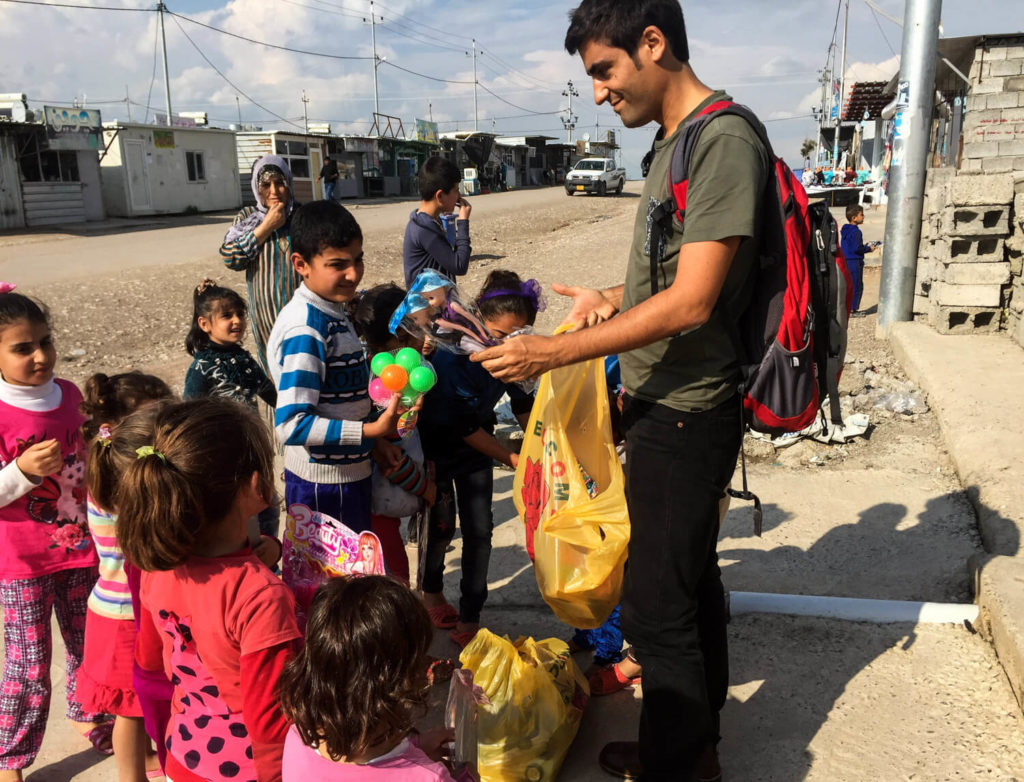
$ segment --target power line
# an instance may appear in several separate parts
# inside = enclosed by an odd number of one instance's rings
[[[167,9],[166,13],[171,16],[236,39],[273,49],[299,54],[338,60],[372,60],[372,57],[364,56],[358,56],[336,55],[327,53],[296,49],[253,39],[210,25],[172,11]]]
[[[877,27],[891,53],[895,55],[896,53],[893,47],[885,33],[882,27],[874,6],[865,0],[866,4],[871,12]]]
[[[415,36],[401,31],[387,22],[383,22],[378,26],[382,29],[390,33],[424,45],[456,52],[463,53],[464,49],[454,47],[424,39]]]
[[[155,12],[155,8],[140,8],[86,5],[58,2],[44,2],[41,0],[0,0],[2,2],[26,5],[45,6],[93,10],[110,11],[143,12],[151,13]]]
[[[381,61],[381,65],[386,65],[419,77],[435,81],[452,84],[474,84],[474,80],[451,80],[425,74],[400,66],[389,60],[385,59]]]
[[[178,20],[178,15],[169,12],[178,28],[193,47],[206,63],[228,84],[238,93],[244,97],[251,103],[271,115],[298,128],[304,127],[272,111],[256,101],[240,88],[236,85],[223,73],[219,70],[184,30]]]
[[[540,116],[546,116],[560,114],[564,113],[564,110],[540,112],[531,110],[527,108],[518,105],[507,100],[494,92],[482,84],[477,85],[486,92],[500,101],[521,111],[527,112],[529,115]]]
[[[460,35],[449,30],[445,30],[428,25],[405,14],[396,12],[388,8],[375,0],[376,5],[388,12],[400,17],[404,18],[413,24],[420,28],[424,28],[440,34],[448,38],[460,38],[467,41],[474,40],[470,37]],[[321,2],[327,2],[327,0],[321,0]]]
[[[546,89],[552,89],[559,86],[553,82],[549,82],[530,75],[515,68],[489,50],[480,50],[481,55],[485,55],[496,62],[504,68],[513,73],[519,74],[529,81]]]

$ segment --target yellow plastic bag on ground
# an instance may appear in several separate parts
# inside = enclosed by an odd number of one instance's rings
[[[459,656],[463,667],[472,671],[474,684],[482,689],[490,703],[478,705],[478,769],[481,782],[540,782],[554,780],[576,735],[589,692],[587,681],[571,657],[566,642],[556,639],[537,641],[531,638],[519,638],[515,644],[482,628]]]
[[[559,619],[575,628],[593,629],[603,624],[619,600],[629,537],[629,523],[621,464],[614,447],[603,361],[597,359],[551,371],[542,377],[521,451],[513,488],[513,501],[526,527],[527,549],[533,559],[541,594]]]

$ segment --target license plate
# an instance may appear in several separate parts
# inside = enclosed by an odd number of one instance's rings
[[[576,190],[579,191],[584,191],[585,188],[584,185],[576,185]]]

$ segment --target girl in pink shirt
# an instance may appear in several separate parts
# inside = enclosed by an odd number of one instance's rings
[[[166,740],[166,776],[176,782],[276,782],[281,779],[281,758],[288,725],[277,698],[277,680],[300,638],[292,593],[251,551],[246,522],[266,507],[273,496],[273,450],[266,427],[252,409],[229,400],[205,398],[184,402],[149,406],[124,419],[111,435],[110,455],[121,472],[113,502],[117,516],[117,539],[128,561],[142,570],[139,631],[135,656],[143,670],[163,670],[175,686]]]
[[[305,647],[285,670],[279,686],[284,711],[294,724],[288,731],[283,760],[283,782],[387,782],[452,782],[452,776],[440,760],[442,743],[453,738],[452,731],[437,731],[417,737],[413,727],[415,718],[426,711],[428,698],[427,655],[434,628],[421,600],[406,586],[384,575],[332,578],[318,588],[310,607]]]
[[[0,282],[0,603],[2,607],[5,654],[0,695],[0,781],[22,780],[22,769],[32,764],[41,747],[50,702],[51,613],[55,611],[66,648],[67,716],[98,750],[109,755],[111,726],[96,723],[103,716],[86,710],[75,693],[82,656],[87,599],[97,576],[97,556],[86,525],[81,397],[74,383],[52,377],[56,354],[47,314],[34,300],[13,291],[14,285]]]

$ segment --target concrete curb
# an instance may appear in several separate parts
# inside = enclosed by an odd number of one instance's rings
[[[1013,390],[1024,385],[1024,352],[1004,336],[942,336],[920,323],[897,323],[888,332],[891,348],[910,378],[927,391],[956,471],[977,513],[979,528],[986,554],[972,557],[969,566],[974,580],[975,598],[981,612],[978,628],[993,645],[1020,706],[1024,710],[1024,558],[1020,547],[1024,528],[1024,486],[1016,469],[1024,448],[1024,422]]]

